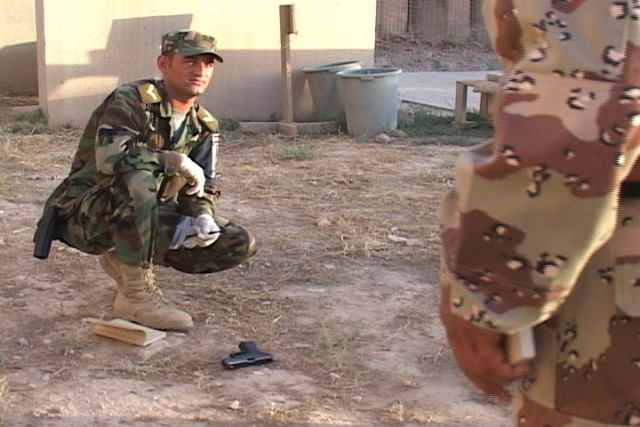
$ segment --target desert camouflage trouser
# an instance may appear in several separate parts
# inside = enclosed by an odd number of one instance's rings
[[[533,372],[522,382],[514,407],[514,425],[521,427],[597,427],[640,425],[640,198],[621,199],[616,231],[610,240],[591,257],[572,293],[556,315],[535,329],[537,354]]]
[[[203,248],[169,250],[169,246],[179,219],[183,214],[177,203],[158,203],[157,198],[157,185],[152,173],[142,170],[129,173],[107,177],[83,194],[79,199],[64,204],[62,211],[64,223],[59,231],[60,240],[86,253],[98,255],[114,247],[120,259],[127,264],[137,266],[147,265],[151,262],[189,273],[210,273],[234,267],[253,255],[256,251],[254,238],[248,231],[222,216],[215,216],[222,233],[213,245]]]

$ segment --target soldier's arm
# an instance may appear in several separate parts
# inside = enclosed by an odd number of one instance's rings
[[[221,195],[216,170],[218,143],[219,136],[216,129],[216,131],[207,130],[201,142],[189,153],[189,157],[196,163],[202,167],[205,175],[204,197],[198,197],[190,196],[181,191],[178,195],[178,201],[191,215],[196,216],[203,214],[215,215],[217,211],[217,201]]]
[[[114,175],[129,172],[135,170],[147,170],[153,172],[165,172],[165,166],[168,162],[163,151],[152,150],[147,147],[145,139],[149,124],[142,100],[136,87],[127,85],[116,89],[110,98],[98,126],[95,147],[96,165],[99,171],[106,175]]]

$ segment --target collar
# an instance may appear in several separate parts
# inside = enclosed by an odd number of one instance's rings
[[[172,108],[165,89],[163,80],[147,80],[137,87],[143,103],[148,104],[159,104],[159,112],[160,116],[167,119],[171,117],[172,113]],[[188,115],[191,125],[195,127],[198,133],[202,131],[202,125],[214,132],[218,132],[218,121],[204,108],[196,101],[190,110]]]

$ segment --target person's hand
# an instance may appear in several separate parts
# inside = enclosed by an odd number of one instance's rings
[[[195,195],[198,197],[204,197],[204,190],[205,178],[203,169],[186,155],[184,154],[178,154],[181,156],[176,169],[178,174],[186,178],[190,186],[191,187],[184,192],[189,195]]]
[[[190,249],[197,247],[207,247],[214,243],[220,235],[220,228],[215,222],[212,216],[208,214],[203,214],[198,216],[191,231],[193,235],[185,239],[182,245],[187,248]]]
[[[501,403],[511,403],[512,394],[505,388],[506,384],[514,381],[526,375],[531,369],[529,362],[517,363],[508,363],[504,347],[504,334],[481,328],[451,313],[450,306],[449,290],[447,288],[442,296],[440,311],[440,316],[446,330],[450,346],[461,370],[474,385]]]

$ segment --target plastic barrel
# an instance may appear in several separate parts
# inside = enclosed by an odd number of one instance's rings
[[[398,96],[400,69],[386,68],[365,68],[356,70],[346,70],[337,73],[339,79],[338,84],[339,96],[345,112],[348,134],[355,135],[375,134],[397,128]]]
[[[332,63],[306,68],[303,69],[307,79],[316,113],[319,120],[338,121],[344,121],[344,111],[339,101],[337,85],[338,80],[337,73],[341,71],[355,69],[360,69],[362,61],[354,60],[349,61]]]

